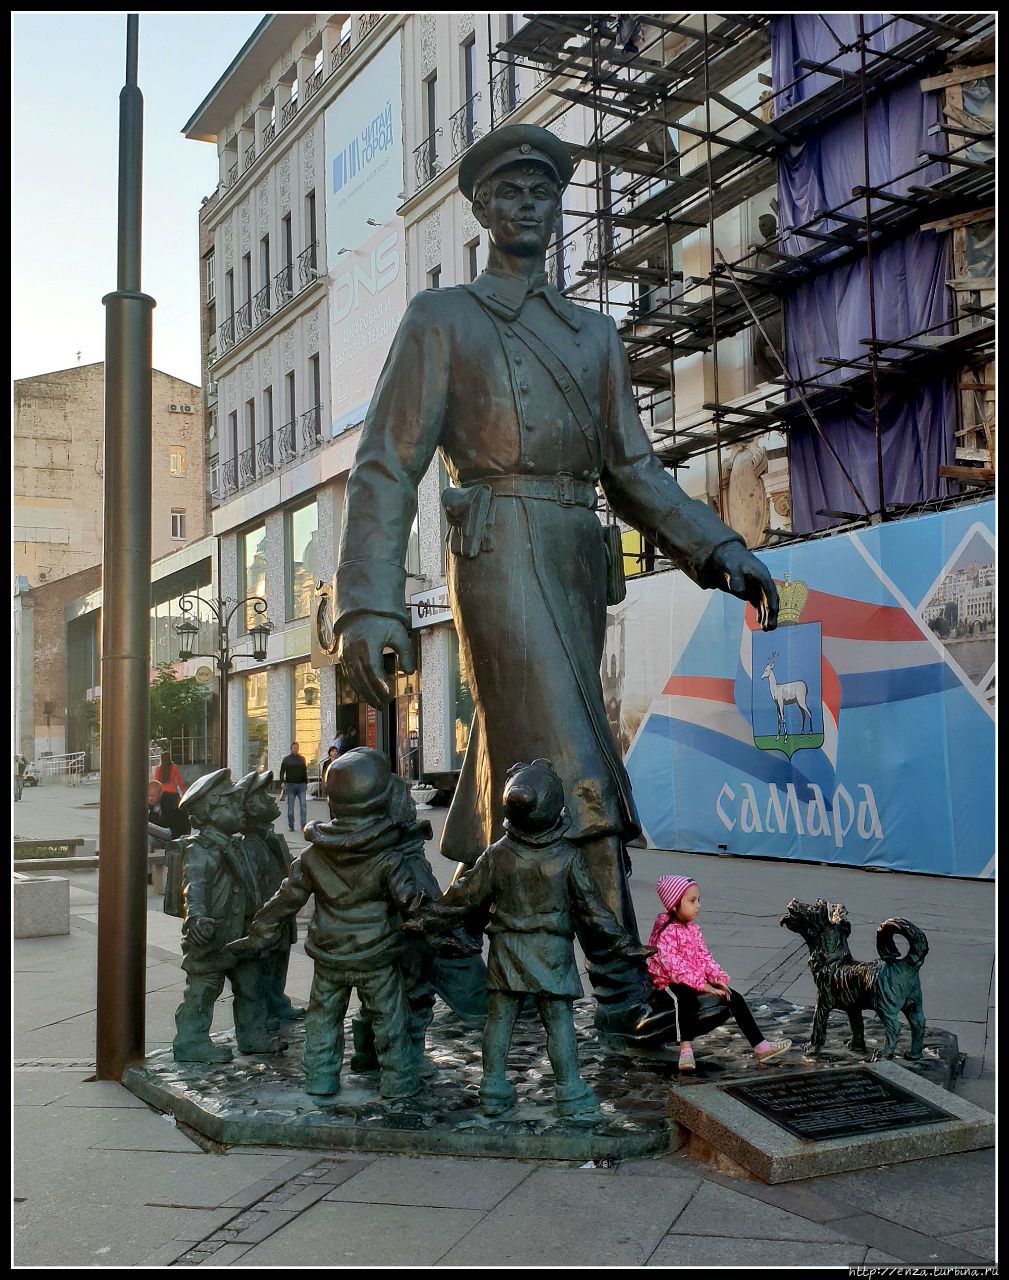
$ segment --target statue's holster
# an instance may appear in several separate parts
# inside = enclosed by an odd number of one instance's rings
[[[442,493],[441,498],[449,526],[448,546],[451,553],[473,559],[483,550],[490,550],[488,530],[492,501],[492,488],[485,483],[460,488],[448,487]]]

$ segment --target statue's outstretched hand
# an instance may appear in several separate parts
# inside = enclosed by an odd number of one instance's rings
[[[391,648],[396,653],[400,670],[405,674],[412,674],[416,669],[413,647],[405,627],[396,619],[374,614],[362,614],[351,618],[341,630],[337,652],[347,678],[359,697],[379,710],[392,700],[393,692],[386,683],[382,659],[384,648]]]
[[[724,590],[752,604],[764,631],[774,630],[777,625],[779,603],[777,589],[773,579],[764,564],[739,541],[731,541],[717,548],[712,554],[711,563],[716,572],[724,576]]]

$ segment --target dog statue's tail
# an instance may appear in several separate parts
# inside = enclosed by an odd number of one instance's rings
[[[928,952],[928,941],[922,930],[908,920],[901,918],[892,918],[885,921],[879,926],[876,937],[877,952],[881,959],[893,962],[903,960],[910,964],[916,970],[920,968]],[[910,945],[906,956],[901,957],[893,938],[898,934],[903,936]]]

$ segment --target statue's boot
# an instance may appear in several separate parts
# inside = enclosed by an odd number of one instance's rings
[[[177,1031],[173,1043],[173,1056],[177,1062],[226,1063],[234,1060],[230,1047],[214,1043],[210,1037],[215,1002],[224,988],[224,975],[212,974],[189,974],[183,996],[175,1017]]]
[[[557,1086],[554,1092],[557,1115],[563,1118],[588,1116],[598,1114],[598,1105],[597,1100],[590,1086],[580,1078],[579,1081]]]
[[[295,1021],[304,1018],[306,1011],[304,1007],[294,1005],[285,992],[290,953],[289,945],[268,954],[263,958],[267,976],[266,992],[268,1007],[268,1019],[279,1023]]]
[[[484,1115],[490,1117],[498,1116],[512,1109],[517,1103],[517,1093],[504,1076],[495,1074],[485,1074],[481,1081],[479,1092],[481,1107]]]
[[[227,1063],[233,1061],[234,1055],[229,1047],[217,1044],[208,1038],[204,1040],[187,1041],[176,1037],[173,1043],[173,1058],[177,1062]]]
[[[420,1087],[419,1075],[414,1071],[401,1071],[383,1070],[380,1079],[380,1095],[386,1099],[394,1099],[411,1097],[419,1091]]]
[[[340,1089],[340,1072],[328,1071],[323,1069],[307,1073],[305,1078],[304,1091],[314,1096],[330,1096],[338,1093]]]
[[[351,1069],[356,1072],[374,1071],[380,1069],[376,1049],[373,1025],[369,1019],[353,1018],[351,1024],[354,1050],[350,1062]]]

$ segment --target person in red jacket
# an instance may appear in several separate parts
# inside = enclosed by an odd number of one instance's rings
[[[170,829],[174,838],[186,834],[190,829],[188,823],[179,811],[179,804],[186,787],[178,767],[173,761],[170,752],[166,750],[161,754],[161,763],[152,770],[151,780],[161,783],[161,811],[164,822]]]

